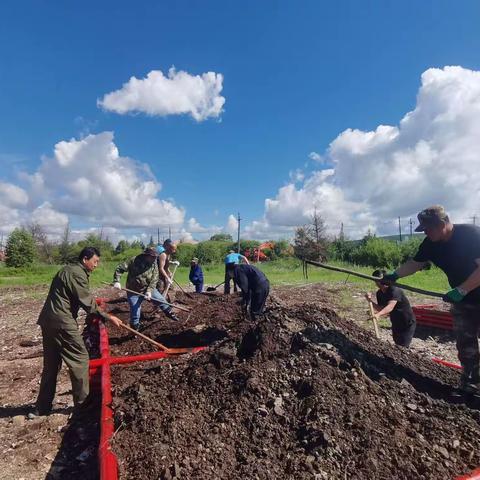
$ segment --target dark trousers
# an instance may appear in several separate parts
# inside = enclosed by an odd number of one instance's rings
[[[194,284],[195,288],[195,292],[198,293],[202,293],[203,291],[203,284],[204,286],[203,282],[199,282],[201,283],[196,283]]]
[[[392,324],[392,336],[395,344],[401,346],[405,347],[409,347],[410,345],[416,329],[416,322],[415,322],[409,326],[405,327],[397,327]]]
[[[463,368],[462,381],[469,383],[480,383],[480,357],[478,340],[478,336],[480,328],[480,305],[464,304],[460,303],[453,305],[451,310],[454,322],[454,329],[456,336],[456,342],[459,360]]]
[[[72,387],[73,398],[75,406],[80,405],[85,400],[89,393],[89,356],[83,340],[80,333],[76,328],[66,329],[54,329],[42,326],[43,352],[43,368],[39,393],[37,398],[36,405],[40,412],[48,412],[51,410],[56,388],[57,377],[63,361],[67,365],[71,381]]]
[[[237,284],[235,283],[234,276],[234,269],[235,263],[229,263],[225,264],[225,274],[224,293],[229,295],[230,291],[230,281],[233,281],[234,288],[234,292],[238,292]]]
[[[255,319],[256,316],[261,315],[264,311],[266,302],[269,292],[269,285],[268,281],[258,285],[250,291],[250,311],[252,319]]]

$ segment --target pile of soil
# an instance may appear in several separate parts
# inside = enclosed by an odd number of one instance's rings
[[[236,297],[196,297],[192,315],[181,313],[182,325],[174,323],[146,311],[147,334],[170,346],[191,346],[202,341],[211,344],[208,351],[167,360],[113,368],[114,402],[117,431],[114,440],[114,449],[119,459],[122,479],[231,479],[235,478],[398,479],[422,479],[453,478],[480,465],[480,414],[473,406],[453,403],[452,392],[458,381],[457,372],[435,364],[407,350],[377,341],[366,331],[327,308],[306,304],[288,307],[271,301],[266,316],[255,324],[243,318]],[[151,352],[149,345],[117,332],[112,354]],[[121,302],[116,304],[117,313],[127,316],[128,307]]]

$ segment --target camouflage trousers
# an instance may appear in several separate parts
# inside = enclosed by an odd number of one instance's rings
[[[480,382],[480,356],[478,340],[478,336],[480,328],[480,305],[468,304],[454,304],[451,309],[456,337],[456,343],[459,360],[463,368],[462,379],[463,382],[477,384]]]

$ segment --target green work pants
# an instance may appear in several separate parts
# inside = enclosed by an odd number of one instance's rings
[[[51,410],[56,388],[57,377],[63,361],[67,365],[71,380],[74,405],[77,406],[81,404],[89,394],[89,356],[85,345],[80,333],[76,328],[68,329],[53,329],[48,327],[42,326],[43,348],[43,368],[40,389],[36,404],[39,411],[45,413]]]

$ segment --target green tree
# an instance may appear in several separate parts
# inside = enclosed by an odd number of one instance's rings
[[[122,253],[131,247],[127,240],[120,240],[117,245],[115,249],[115,253],[117,254]]]
[[[78,242],[74,248],[73,257],[69,258],[72,260],[77,257],[80,252],[83,248],[92,246],[99,249],[103,260],[109,260],[113,257],[114,249],[112,243],[107,239],[103,239],[98,235],[94,233],[90,233],[85,239]]]
[[[197,244],[195,252],[197,256],[202,264],[215,263],[219,263],[223,262],[225,256],[228,252],[231,247],[231,242],[208,241],[204,241]]]
[[[197,245],[188,243],[181,243],[177,245],[177,251],[175,255],[176,260],[178,260],[182,266],[189,266],[192,258],[196,256],[196,251]]]
[[[211,241],[215,241],[232,242],[233,240],[232,235],[225,233],[217,233],[219,234],[214,234],[210,239]]]
[[[34,240],[31,234],[23,228],[17,228],[12,231],[7,241],[6,250],[6,265],[9,267],[24,267],[33,264],[36,256],[36,248]]]
[[[326,232],[326,227],[322,218],[315,209],[309,224],[303,226],[296,229],[294,241],[294,252],[297,257],[317,261],[322,261],[326,259],[327,250],[329,242]]]

